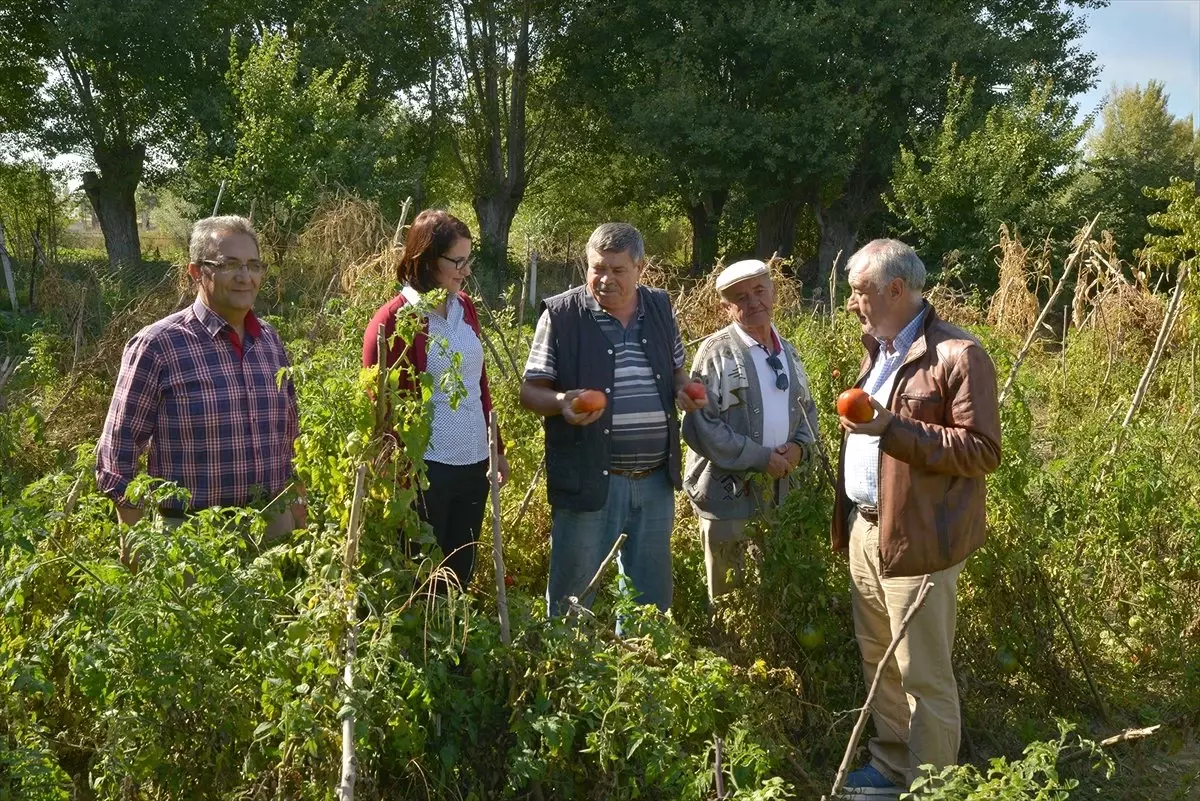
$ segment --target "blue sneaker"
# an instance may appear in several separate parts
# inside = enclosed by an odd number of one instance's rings
[[[894,801],[899,798],[902,789],[886,777],[871,764],[867,765],[850,773],[843,788],[840,798],[846,801]]]

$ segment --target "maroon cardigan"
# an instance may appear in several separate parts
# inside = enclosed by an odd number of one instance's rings
[[[364,334],[362,362],[365,368],[378,364],[377,343],[378,330],[382,327],[387,348],[386,363],[389,368],[401,363],[411,364],[414,374],[427,371],[428,321],[424,321],[423,330],[415,335],[413,343],[406,343],[398,337],[394,339],[397,311],[409,303],[407,299],[401,292],[377,311],[367,326]],[[460,291],[457,296],[463,308],[464,319],[482,342],[483,337],[476,307],[467,293]],[[492,408],[492,403],[485,364],[481,372],[480,387],[483,414],[486,429]],[[411,391],[416,389],[408,371],[402,370],[397,373],[400,389]],[[500,453],[504,453],[504,443],[498,432],[497,445]]]

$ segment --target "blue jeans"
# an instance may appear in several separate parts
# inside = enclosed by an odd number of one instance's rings
[[[553,508],[550,562],[547,595],[549,615],[562,615],[567,611],[566,597],[583,592],[620,534],[624,532],[628,537],[618,556],[618,566],[622,576],[633,584],[641,603],[653,604],[663,611],[669,609],[672,598],[672,575],[670,542],[675,506],[674,492],[666,468],[660,468],[644,478],[632,479],[619,475],[610,475],[606,503],[601,509],[590,512]],[[591,607],[594,595],[580,599],[585,606]]]

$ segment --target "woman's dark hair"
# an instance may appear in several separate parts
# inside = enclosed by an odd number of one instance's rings
[[[419,214],[410,227],[406,239],[403,253],[397,268],[397,279],[402,284],[409,284],[419,292],[426,292],[436,287],[437,260],[448,251],[459,238],[471,239],[470,230],[461,220],[442,210],[428,209]]]

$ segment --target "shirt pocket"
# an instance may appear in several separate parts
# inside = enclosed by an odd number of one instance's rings
[[[945,403],[941,393],[936,390],[925,392],[908,390],[899,393],[899,410],[903,416],[922,422],[933,423],[943,423]]]

